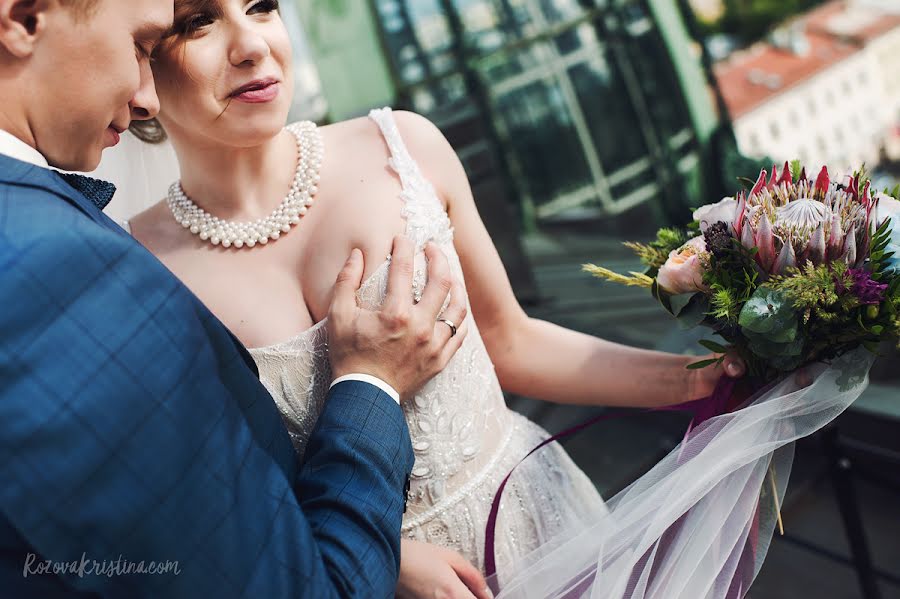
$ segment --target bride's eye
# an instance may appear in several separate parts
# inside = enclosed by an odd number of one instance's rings
[[[214,19],[212,15],[203,13],[198,13],[185,18],[181,22],[177,28],[179,34],[184,35],[190,35],[214,23]]]
[[[277,11],[279,8],[279,4],[278,0],[261,0],[248,9],[247,14],[266,14]]]

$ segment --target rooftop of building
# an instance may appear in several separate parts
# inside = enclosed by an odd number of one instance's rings
[[[733,55],[715,66],[715,73],[732,119],[738,119],[789,90],[857,54],[873,40],[900,27],[900,4],[894,0],[837,0],[827,3],[784,24],[767,39]]]
[[[809,12],[802,18],[807,30],[816,32],[862,46],[900,26],[900,4],[895,0],[839,0],[826,3]]]

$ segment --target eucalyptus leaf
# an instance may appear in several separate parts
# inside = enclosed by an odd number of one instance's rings
[[[673,295],[670,298],[670,305],[674,316],[678,317],[682,312],[692,301],[698,294],[696,293],[687,293],[683,294]]]
[[[779,358],[798,357],[803,353],[804,343],[804,338],[799,338],[790,343],[779,343],[773,342],[762,336],[752,334],[747,336],[750,349],[753,353],[762,358],[768,360]]]
[[[760,287],[745,304],[739,317],[739,324],[745,331],[762,335],[770,334],[774,337],[781,335],[786,328],[796,327],[798,322],[796,312],[787,300],[783,293],[766,287]]]
[[[681,329],[688,330],[696,327],[702,324],[707,317],[709,310],[709,305],[705,295],[701,293],[697,293],[692,297],[690,302],[682,309],[676,317],[676,321]]]
[[[652,296],[659,301],[663,308],[670,313],[673,313],[670,300],[671,296],[659,285],[658,281],[654,280],[651,289]]]
[[[716,359],[708,359],[692,363],[687,366],[687,369],[692,370],[697,370],[705,368],[714,365],[719,361]]]
[[[700,345],[713,352],[723,354],[729,352],[728,348],[725,347],[713,341],[704,339],[699,341]]]
[[[776,343],[790,343],[796,340],[798,332],[798,323],[795,321],[792,325],[779,328],[777,328],[765,336],[766,340]]]

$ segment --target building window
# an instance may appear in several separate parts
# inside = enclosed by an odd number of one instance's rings
[[[773,140],[778,140],[780,136],[780,128],[777,121],[772,121],[769,126],[771,136]]]
[[[749,145],[750,143],[749,151],[751,155],[756,156],[761,153],[761,149],[760,142],[758,134],[754,132],[749,135]]]
[[[512,183],[528,212],[547,219],[591,204],[613,214],[644,201],[660,201],[665,190],[658,185],[657,173],[671,176],[696,149],[692,123],[668,50],[651,12],[643,1],[596,2],[583,0],[373,0],[402,104],[431,116],[436,122],[453,120],[456,114],[482,113],[495,134],[492,141],[504,155]],[[639,177],[642,188],[623,196],[619,189],[646,164],[650,170]],[[456,77],[464,85],[447,88],[445,81]],[[647,185],[657,189],[646,194]]]

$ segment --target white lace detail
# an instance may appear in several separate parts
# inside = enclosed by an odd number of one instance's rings
[[[405,537],[427,541],[456,550],[481,569],[483,562],[484,533],[491,502],[502,479],[529,450],[548,437],[548,433],[507,408],[494,368],[472,316],[467,317],[469,332],[462,346],[446,368],[403,406],[416,458],[402,533]],[[498,526],[497,547],[499,570],[563,529],[566,524],[603,508],[603,503],[592,484],[555,443],[526,462],[512,478],[505,493]],[[326,398],[330,379],[326,329],[322,322],[295,338],[274,346],[249,350],[258,364],[262,381],[281,409],[297,450],[302,454]],[[431,184],[425,178],[404,145],[390,108],[370,113],[386,139],[392,155],[390,162],[400,179],[408,234],[417,244],[414,286],[422,290],[427,277],[423,246],[433,240],[447,255],[453,275],[464,282],[462,268],[454,246],[450,220]],[[385,299],[389,262],[385,262],[366,280],[357,295],[361,305],[376,309]]]
[[[411,156],[402,139],[391,109],[384,108],[371,111],[370,118],[377,123],[388,145],[391,155],[389,165],[400,177],[402,189],[403,208],[402,215],[407,220],[407,235],[416,242],[417,247],[422,247],[429,241],[440,243],[448,243],[452,241],[453,230],[449,218],[432,185],[423,175],[418,165]]]
[[[265,349],[251,350],[252,357],[260,366],[260,375],[265,364],[266,375],[261,379],[275,400],[283,415],[286,426],[298,454],[302,455],[317,420],[323,408],[332,377],[327,352],[327,335],[323,321],[292,340]]]

